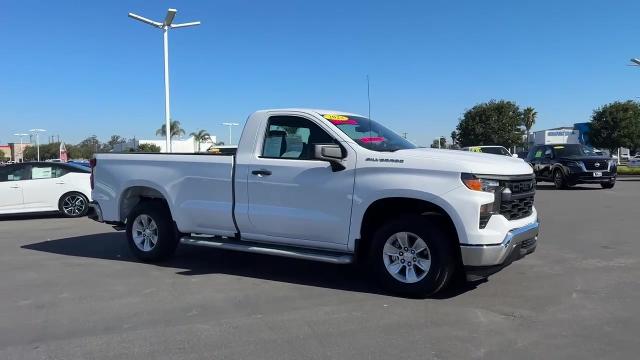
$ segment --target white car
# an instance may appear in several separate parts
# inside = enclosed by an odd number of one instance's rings
[[[418,296],[433,294],[446,286],[456,271],[465,272],[468,280],[479,280],[535,250],[539,226],[534,202],[535,188],[533,169],[521,159],[479,153],[419,148],[377,122],[355,114],[325,110],[299,109],[279,109],[255,112],[247,121],[234,155],[146,153],[97,154],[92,161],[93,219],[124,227],[132,254],[145,261],[159,261],[172,255],[178,243],[342,264],[358,260],[368,262],[367,270],[391,291]]]
[[[628,167],[640,167],[640,154],[636,154],[635,156],[629,159],[628,163]]]
[[[90,170],[84,167],[69,164],[45,162],[35,162],[6,165],[0,168],[0,214],[8,214],[57,211],[68,217],[79,217],[87,214],[91,191],[90,184]]]

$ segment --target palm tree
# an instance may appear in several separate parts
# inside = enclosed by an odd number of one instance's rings
[[[201,142],[209,140],[211,140],[211,136],[210,135],[206,130],[202,129],[195,132],[190,133],[190,136],[194,136],[194,140],[197,145],[197,150],[195,151],[199,152],[200,148]]]
[[[170,124],[171,132],[171,138],[178,137],[185,134],[185,130],[181,128],[181,126],[180,121],[175,120],[171,120]],[[166,136],[166,124],[164,124],[157,130],[156,131],[156,135],[159,136]]]
[[[537,113],[534,108],[530,107],[528,107],[523,110],[522,117],[522,124],[525,128],[526,130],[527,138],[526,142],[527,144],[527,148],[529,147],[528,146],[530,131],[534,124],[535,124]]]

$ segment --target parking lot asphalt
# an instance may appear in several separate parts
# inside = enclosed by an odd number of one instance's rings
[[[535,199],[543,227],[537,251],[476,286],[459,285],[435,299],[415,300],[381,294],[357,268],[181,246],[175,259],[160,265],[141,264],[130,256],[123,233],[87,219],[66,219],[53,216],[0,217],[0,359],[387,359],[391,358],[414,359],[625,359],[636,358],[640,327],[640,178],[621,178],[613,190],[602,190],[597,186],[581,186],[570,190],[554,191],[550,185],[540,184]]]

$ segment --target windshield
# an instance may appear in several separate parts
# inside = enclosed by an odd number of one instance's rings
[[[334,125],[358,144],[363,147],[375,151],[394,151],[406,149],[415,149],[416,146],[404,138],[376,122],[367,118],[348,115],[330,114],[323,114],[322,116]]]
[[[566,145],[557,145],[553,146],[554,151],[557,157],[585,156],[597,156],[599,155],[593,148],[579,144],[570,144]]]

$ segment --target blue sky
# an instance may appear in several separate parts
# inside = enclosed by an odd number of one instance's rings
[[[334,108],[367,114],[366,75],[371,77],[372,117],[400,132],[407,132],[409,139],[427,146],[436,135],[449,136],[463,112],[478,102],[503,98],[538,109],[538,129],[587,121],[594,108],[611,101],[640,97],[640,69],[626,66],[630,57],[640,56],[640,3],[636,1],[195,1],[105,1],[97,2],[4,0],[0,22],[0,144],[16,140],[11,134],[39,126],[72,144],[94,133],[104,140],[113,133],[126,137],[151,138],[164,119],[162,32],[127,18],[127,12],[135,12],[154,19],[162,19],[168,7],[178,8],[177,22],[201,20],[202,26],[177,30],[170,33],[172,97],[172,115],[189,131],[204,128],[226,140],[226,130],[219,124],[226,121],[243,122],[252,111],[263,108],[294,107]]]

